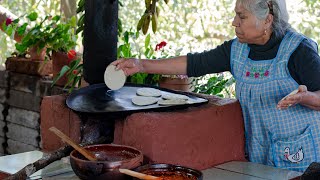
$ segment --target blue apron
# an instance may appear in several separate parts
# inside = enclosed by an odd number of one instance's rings
[[[319,162],[320,148],[320,112],[308,108],[298,104],[285,110],[278,110],[276,106],[279,101],[285,96],[294,90],[298,88],[299,84],[292,78],[287,67],[290,56],[305,38],[303,35],[289,31],[285,36],[281,43],[276,56],[274,59],[254,61],[248,58],[250,49],[248,45],[241,43],[236,38],[233,42],[231,52],[231,71],[236,81],[236,96],[240,103],[242,108],[244,118],[246,142],[246,150],[249,156],[249,161],[296,171],[303,171],[313,162]]]

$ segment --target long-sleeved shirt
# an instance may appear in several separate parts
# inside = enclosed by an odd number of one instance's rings
[[[288,64],[288,69],[292,77],[298,84],[302,85],[306,85],[309,91],[315,91],[320,90],[320,57],[317,52],[313,47],[309,40],[304,39],[290,57]],[[187,56],[187,75],[190,77],[196,77],[207,74],[229,71],[231,70],[230,63],[231,48],[233,40],[226,41],[214,49],[200,53],[189,53]],[[270,60],[276,57],[278,49],[282,40],[284,36],[278,37],[272,34],[270,39],[265,45],[261,45],[247,44],[250,48],[249,58],[256,61],[263,60]]]

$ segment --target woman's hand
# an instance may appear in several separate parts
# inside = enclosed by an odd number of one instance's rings
[[[111,63],[111,64],[116,66],[117,69],[119,69],[123,70],[126,76],[130,76],[131,75],[139,72],[143,72],[143,69],[142,60],[131,58],[121,58]]]
[[[312,92],[308,91],[306,86],[304,85],[300,85],[296,94],[290,95],[282,100],[278,103],[277,108],[281,110],[282,109],[286,109],[291,106],[293,106],[297,104],[300,104],[310,108],[316,110],[320,111],[320,91]]]
[[[300,103],[307,91],[307,87],[303,85],[300,85],[298,89],[298,92],[294,94],[290,95],[289,95],[280,101],[277,106],[278,109],[285,109],[291,106],[293,106],[299,103]]]

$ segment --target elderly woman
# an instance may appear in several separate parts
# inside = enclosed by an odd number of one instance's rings
[[[237,0],[235,10],[236,14],[232,24],[235,28],[237,38],[226,42],[214,49],[200,53],[190,54],[183,56],[155,61],[132,59],[120,59],[112,63],[129,75],[139,72],[165,74],[186,74],[191,77],[200,76],[209,73],[214,73],[226,71],[230,71],[236,80],[236,96],[242,107],[245,124],[246,148],[249,160],[254,162],[297,171],[303,171],[313,162],[320,162],[320,115],[320,58],[317,52],[317,46],[312,40],[294,31],[288,23],[288,16],[285,0]],[[284,97],[294,90],[298,90],[297,93]]]

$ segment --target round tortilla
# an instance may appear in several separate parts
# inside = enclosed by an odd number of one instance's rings
[[[139,106],[143,106],[155,104],[157,101],[158,103],[158,98],[154,97],[137,96],[136,96],[132,98],[132,103]]]
[[[104,75],[104,81],[107,87],[112,90],[116,90],[119,89],[124,86],[126,79],[126,77],[123,71],[121,70],[116,70],[114,65],[110,64],[106,69]]]
[[[189,103],[185,100],[181,99],[171,99],[163,100],[165,99],[160,99],[158,102],[159,105],[167,106],[174,105],[181,105]]]
[[[162,95],[160,90],[153,88],[139,88],[136,93],[141,96],[152,97],[158,97]]]
[[[287,98],[288,96],[293,95],[297,93],[298,93],[298,89],[297,89],[293,91],[284,97],[279,101],[281,101]]]
[[[190,98],[188,96],[179,94],[167,93],[169,94],[163,94],[162,97],[164,99],[178,99],[187,100]]]

